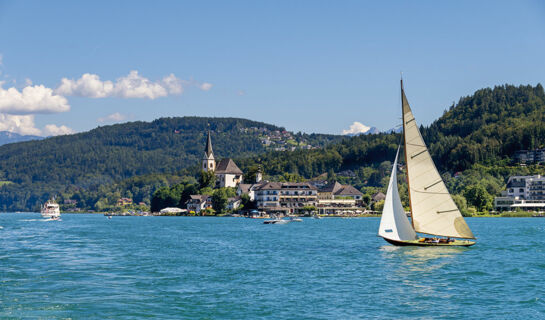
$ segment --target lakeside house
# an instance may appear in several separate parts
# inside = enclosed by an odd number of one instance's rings
[[[227,209],[231,210],[235,210],[239,208],[241,204],[242,201],[241,201],[240,197],[230,197],[232,198],[228,198]]]
[[[288,182],[284,183],[278,182],[267,182],[255,188],[255,199],[258,209],[270,213],[276,213],[287,214],[299,212],[303,207],[316,206],[317,202],[317,188],[308,183],[300,183]]]
[[[545,211],[545,177],[540,175],[534,175],[532,176],[513,176],[509,177],[506,190],[502,192],[501,196],[494,199],[494,207],[496,211],[513,211],[519,209],[527,211]]]
[[[319,214],[331,214],[335,215],[351,213],[360,213],[364,211],[363,204],[363,193],[362,193],[352,186],[348,185],[343,185],[335,181],[324,186],[318,190],[318,201],[317,206]]]
[[[186,202],[186,207],[189,213],[190,212],[192,211],[198,214],[201,211],[207,209],[212,208],[211,196],[205,195],[190,195],[190,199]]]

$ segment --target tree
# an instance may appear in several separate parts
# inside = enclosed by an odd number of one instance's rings
[[[212,206],[214,210],[218,213],[222,213],[226,210],[228,202],[227,192],[224,188],[220,188],[220,189],[215,190],[212,196]]]
[[[190,184],[186,185],[181,195],[178,207],[183,208],[187,202],[190,198],[191,195],[195,195],[198,194],[199,190],[198,189],[198,185],[194,184]]]
[[[253,165],[249,167],[244,176],[244,179],[245,183],[255,183],[257,174],[260,170],[260,167],[257,165]]]
[[[215,175],[213,171],[207,171],[201,170],[199,178],[199,181],[200,189],[206,188],[208,187],[213,188],[215,184]]]
[[[153,212],[157,212],[164,208],[178,205],[180,197],[180,195],[176,193],[171,192],[171,189],[167,187],[162,187],[155,192],[151,201],[151,206],[150,210]]]
[[[381,212],[383,210],[384,204],[384,200],[381,200],[372,204],[372,208],[374,211]]]
[[[245,210],[249,210],[256,209],[257,207],[255,201],[251,201],[250,198],[251,197],[247,194],[242,194],[241,197],[241,203],[243,207]]]
[[[482,185],[475,185],[465,188],[464,195],[468,203],[472,205],[479,211],[483,211],[490,208],[492,205],[492,197],[486,190]]]

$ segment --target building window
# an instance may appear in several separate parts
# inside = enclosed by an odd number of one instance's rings
[[[520,187],[519,192],[524,192],[524,190],[525,189],[521,188]]]
[[[213,164],[211,162],[210,164],[210,168],[213,168]]]

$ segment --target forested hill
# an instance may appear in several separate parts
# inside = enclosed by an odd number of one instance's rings
[[[461,98],[457,105],[452,107],[440,118],[421,132],[430,147],[432,154],[443,170],[456,171],[467,169],[475,163],[488,165],[509,160],[517,150],[541,148],[545,146],[545,93],[542,84],[535,86],[514,86],[510,85],[498,86],[493,89],[488,88],[477,91],[471,96]]]
[[[0,209],[21,210],[35,209],[37,204],[44,201],[50,196],[64,192],[68,188],[90,189],[134,176],[159,173],[175,174],[181,170],[198,164],[203,154],[207,130],[211,130],[215,157],[245,157],[264,152],[267,147],[261,142],[271,136],[278,137],[279,131],[281,137],[274,141],[295,147],[302,146],[321,146],[344,138],[340,136],[315,134],[294,134],[274,125],[242,119],[229,118],[183,117],[181,118],[163,118],[150,122],[133,122],[100,127],[84,133],[49,138],[39,141],[31,141],[0,146]]]
[[[451,174],[471,168],[476,164],[489,165],[509,165],[516,150],[545,147],[545,91],[539,83],[536,87],[507,85],[478,90],[471,96],[461,98],[456,106],[452,106],[437,120],[428,127],[420,127],[439,170]],[[242,168],[250,167],[254,162],[260,162],[269,175],[281,175],[287,172],[303,178],[311,178],[328,171],[341,172],[345,182],[351,183],[360,188],[367,186],[384,186],[384,176],[390,173],[387,164],[380,166],[382,162],[393,160],[400,138],[399,134],[385,134],[357,136],[329,146],[322,150],[299,151],[288,153],[268,153],[254,158],[240,160]],[[413,111],[418,121],[420,111],[419,106],[413,106]]]

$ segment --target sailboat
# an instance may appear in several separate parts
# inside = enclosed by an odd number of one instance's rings
[[[378,233],[383,238],[389,243],[400,246],[470,246],[475,244],[474,236],[448,191],[434,163],[422,137],[404,92],[402,79],[401,81],[402,116],[403,126],[403,141],[410,209],[411,215],[411,222],[407,217],[400,199],[397,183],[397,164],[401,145],[397,151],[390,178]],[[426,235],[420,237],[418,233]]]

